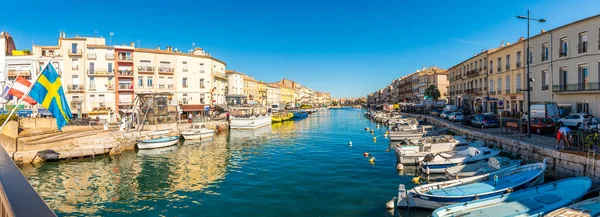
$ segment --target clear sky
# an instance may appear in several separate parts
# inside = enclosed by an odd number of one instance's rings
[[[427,1],[385,0],[364,1],[348,0],[209,0],[185,0],[181,1],[147,0],[114,0],[92,1],[94,5],[86,5],[84,1],[8,0],[2,3],[3,10],[0,14],[0,30],[6,30],[15,38],[18,49],[30,49],[32,43],[40,45],[56,45],[60,29],[69,36],[93,36],[96,30],[98,36],[109,37],[109,32],[114,32],[113,45],[140,41],[142,47],[150,48],[171,46],[184,50],[191,49],[193,43],[209,52],[215,57],[225,61],[228,69],[234,69],[253,76],[259,80],[275,81],[285,77],[317,90],[329,92],[335,97],[354,97],[363,96],[387,85],[394,79],[412,72],[421,67],[435,65],[446,69],[482,50],[497,46],[503,41],[512,43],[526,34],[526,20],[519,20],[514,16],[525,15],[527,9],[532,10],[532,17],[548,19],[546,23],[536,23],[532,25],[532,33],[539,33],[541,29],[551,29],[579,19],[595,15],[600,12],[600,0],[561,1],[555,0],[451,1],[447,0]]]

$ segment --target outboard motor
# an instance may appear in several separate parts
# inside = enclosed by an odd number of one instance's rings
[[[424,157],[423,162],[431,162],[434,158],[435,156],[434,155],[430,153],[431,154],[428,154]]]

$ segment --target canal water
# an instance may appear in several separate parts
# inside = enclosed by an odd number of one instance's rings
[[[355,109],[322,110],[300,121],[280,123],[256,130],[238,130],[218,134],[213,139],[194,142],[185,141],[177,146],[160,150],[130,151],[119,155],[59,162],[53,162],[32,166],[21,166],[23,173],[42,197],[59,216],[299,216],[427,216],[431,213],[416,210],[388,212],[384,204],[397,194],[398,185],[403,183],[412,188],[412,175],[398,173],[395,169],[395,154],[388,151],[388,140],[384,138],[385,128],[376,129],[373,135],[365,131],[365,127],[375,128],[375,124],[364,118],[363,110]],[[376,158],[372,165],[368,158],[363,156],[364,151]],[[347,145],[351,140],[354,146]]]

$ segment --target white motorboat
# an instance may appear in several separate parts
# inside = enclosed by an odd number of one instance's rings
[[[452,151],[456,148],[462,147],[466,149],[469,144],[466,140],[458,140],[449,135],[443,135],[441,136],[436,136],[424,137],[421,139],[419,139],[416,145],[400,145],[395,149],[396,153],[398,162],[404,165],[417,165],[429,154],[434,154],[442,152]]]
[[[172,136],[168,137],[163,137],[155,139],[138,140],[137,139],[136,144],[139,150],[146,149],[150,149],[161,148],[171,146],[176,144],[179,140],[179,136]]]
[[[230,114],[230,129],[253,129],[258,128],[264,126],[271,125],[272,121],[271,116],[267,111],[266,108],[260,107],[231,107]]]
[[[492,157],[497,155],[501,152],[495,149],[491,149],[486,147],[470,147],[466,149],[458,151],[446,152],[435,154],[431,154],[426,156],[424,160],[420,162],[420,168],[425,174],[444,173],[446,168],[454,166],[461,164],[470,164],[475,163],[479,161],[485,161]]]
[[[186,130],[182,132],[182,136],[187,140],[197,140],[203,138],[211,137],[213,136],[215,131],[207,128],[206,124],[200,123],[194,123]]]
[[[480,175],[492,172],[498,170],[507,168],[519,166],[523,160],[512,160],[506,157],[497,157],[492,157],[487,161],[480,161],[476,163],[463,165],[459,165],[451,167],[445,169],[445,176],[450,180]]]

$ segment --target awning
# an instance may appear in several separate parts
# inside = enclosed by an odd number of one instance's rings
[[[38,114],[42,116],[50,116],[52,115],[47,109],[43,108],[39,108],[38,110]]]
[[[184,112],[195,111],[204,111],[204,105],[202,104],[180,104],[179,107],[180,105],[181,110],[186,111]]]
[[[218,104],[214,105],[224,110],[228,110],[228,106],[224,104]]]
[[[27,109],[22,109],[24,110],[20,110],[16,111],[16,114],[20,117],[26,117],[34,112],[31,111],[33,110]]]

